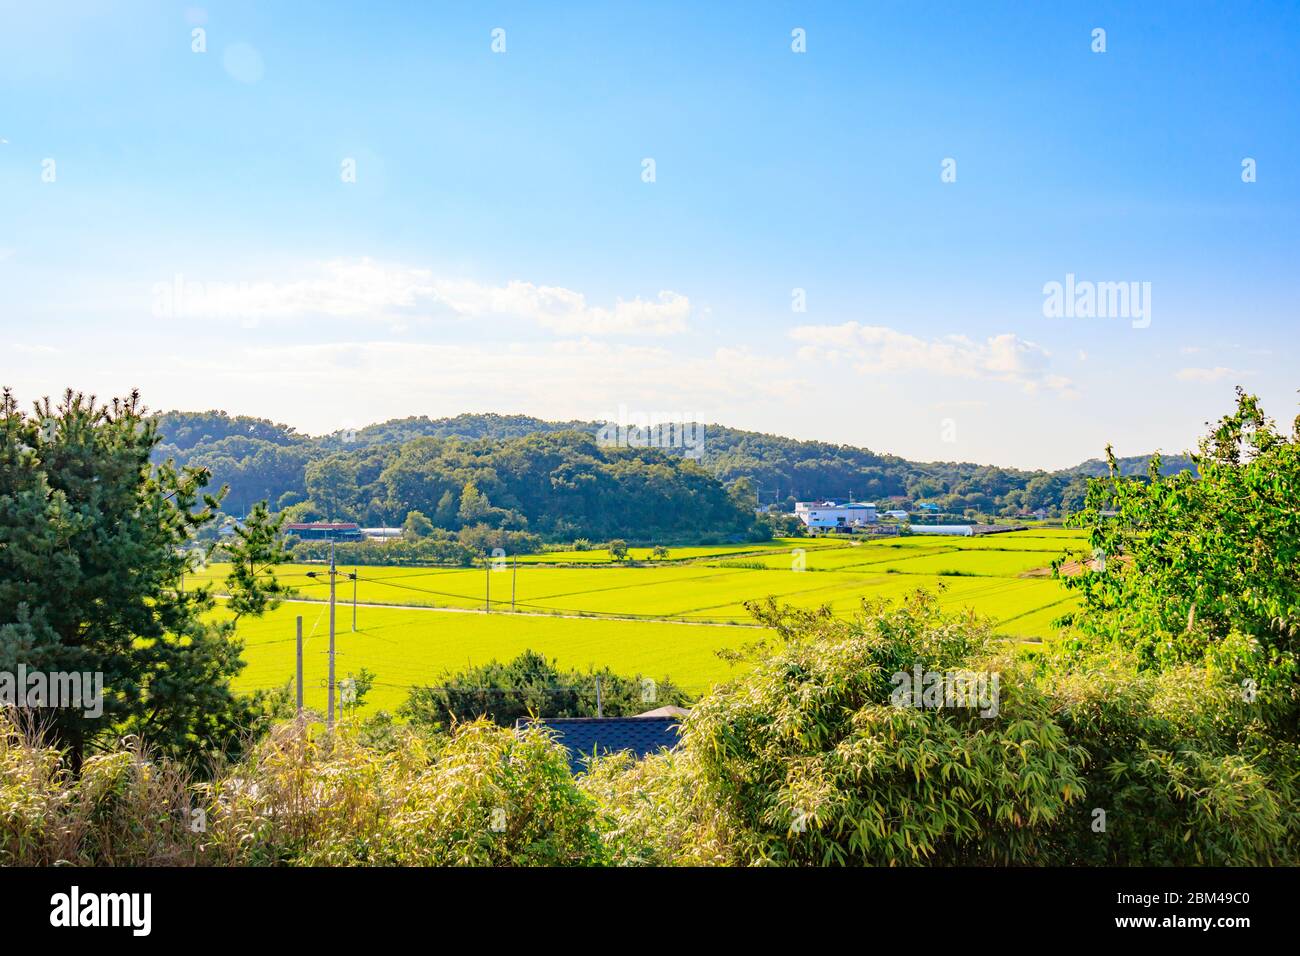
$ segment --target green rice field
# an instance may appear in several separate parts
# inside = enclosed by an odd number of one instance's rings
[[[365,708],[396,708],[413,684],[430,683],[446,670],[514,656],[526,649],[541,651],[567,667],[608,666],[623,673],[670,678],[695,694],[731,673],[715,651],[740,646],[763,636],[743,604],[769,596],[801,608],[829,605],[835,614],[850,615],[863,599],[896,599],[919,587],[941,590],[941,602],[951,609],[970,607],[994,620],[999,634],[1032,642],[1053,637],[1053,622],[1074,600],[1045,569],[1065,550],[1083,551],[1086,540],[1077,532],[1034,529],[980,537],[915,536],[858,541],[837,538],[789,539],[746,545],[670,549],[669,561],[649,562],[647,549],[634,549],[632,563],[614,563],[603,550],[534,555],[499,570],[370,566],[355,568],[358,632],[351,631],[354,582],[341,577],[338,584],[338,676],[366,667],[379,676]],[[238,680],[242,689],[279,686],[294,675],[294,618],[304,618],[307,704],[323,704],[328,586],[320,565],[286,565],[276,572],[297,590],[296,599],[263,618],[240,624],[248,666]],[[188,580],[219,584],[229,569],[216,563]]]
[[[714,653],[721,648],[738,648],[762,635],[753,628],[503,614],[457,613],[370,607],[358,608],[358,632],[351,631],[351,606],[337,609],[336,676],[339,680],[365,667],[376,675],[376,683],[365,700],[363,711],[394,710],[405,700],[412,686],[434,684],[444,672],[494,659],[506,661],[529,649],[542,651],[565,667],[609,666],[619,673],[671,679],[692,694],[704,693],[712,684],[727,679],[732,669]],[[328,606],[319,604],[286,603],[261,619],[240,624],[247,666],[235,683],[241,691],[281,687],[295,676],[295,617],[303,616],[305,706],[324,712],[327,702]]]
[[[843,542],[828,538],[818,539],[778,539],[766,542],[729,545],[674,547],[667,548],[668,556],[662,560],[673,562],[703,558],[786,552],[795,546],[813,549],[833,549],[843,546]],[[529,555],[520,555],[517,560],[521,564],[574,564],[595,565],[615,563],[607,549],[593,549],[584,551],[555,551]],[[635,547],[628,550],[628,559],[635,562],[652,561],[652,548]]]

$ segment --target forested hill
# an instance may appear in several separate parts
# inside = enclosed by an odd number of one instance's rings
[[[212,412],[167,412],[157,417],[163,440],[155,456],[211,468],[216,483],[231,486],[225,509],[237,515],[262,498],[279,508],[293,507],[295,517],[345,518],[376,525],[400,523],[410,509],[424,512],[440,527],[454,528],[467,483],[484,495],[500,520],[550,536],[644,536],[649,533],[701,531],[739,534],[746,502],[791,504],[796,499],[855,496],[859,499],[929,501],[955,513],[1017,514],[1042,508],[1055,515],[1080,505],[1086,476],[1105,473],[1105,463],[1095,459],[1058,472],[1032,471],[954,462],[915,462],[857,447],[806,441],[712,425],[704,426],[703,458],[693,462],[678,449],[601,448],[595,438],[600,422],[550,422],[522,415],[468,414],[439,419],[412,417],[315,438],[269,420]],[[1178,455],[1162,460],[1164,473],[1193,468],[1189,457]],[[1147,456],[1120,459],[1124,473],[1145,473]]]

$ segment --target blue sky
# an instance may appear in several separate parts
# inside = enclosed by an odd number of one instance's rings
[[[182,4],[160,3],[0,4],[0,378],[27,400],[71,385],[108,395],[138,384],[151,407],[217,408],[275,418],[316,433],[402,415],[494,411],[596,419],[626,409],[861,445],[918,458],[1057,468],[1098,454],[1108,440],[1123,454],[1186,449],[1242,383],[1284,421],[1295,415],[1300,175],[1300,9],[1294,4],[989,4],[952,4],[490,4]],[[1150,321],[1044,315],[1044,285],[1070,275],[1086,281],[1150,283]],[[806,53],[791,51],[793,29],[806,31]],[[956,160],[956,182],[941,182],[943,160]],[[1256,182],[1241,181],[1244,158],[1256,161]],[[1092,52],[1094,28],[1105,29],[1105,53]],[[505,53],[492,52],[493,29],[505,30]],[[207,52],[192,52],[194,29],[202,29]]]

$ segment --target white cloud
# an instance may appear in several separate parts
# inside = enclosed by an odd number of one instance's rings
[[[927,372],[942,377],[993,380],[1016,384],[1028,391],[1044,388],[1072,395],[1072,385],[1068,379],[1049,371],[1050,353],[1041,346],[1010,333],[993,336],[979,343],[961,334],[925,339],[882,326],[871,326],[848,322],[838,325],[798,326],[790,332],[791,338],[802,344],[798,353],[801,358],[834,362],[845,359],[863,373]]]
[[[55,355],[61,351],[51,346],[43,345],[32,345],[20,343],[16,343],[11,346],[15,353],[31,355]]]
[[[1217,366],[1213,368],[1203,368],[1189,367],[1180,369],[1176,376],[1179,380],[1184,381],[1203,383],[1211,383],[1242,374],[1237,370],[1227,367]]]
[[[169,381],[156,383],[156,391],[170,393],[186,382],[203,382],[202,394],[191,400],[163,399],[164,404],[188,407],[219,400],[240,408],[238,401],[227,398],[261,390],[264,413],[316,431],[336,430],[345,414],[368,421],[419,414],[456,414],[467,410],[516,411],[559,419],[590,419],[622,405],[634,410],[679,409],[713,421],[729,421],[759,400],[787,404],[800,393],[803,384],[789,378],[783,361],[739,349],[721,349],[690,356],[656,346],[581,339],[510,344],[496,349],[467,344],[366,341],[250,348],[222,356],[169,356],[157,364]],[[270,381],[277,383],[275,395],[264,394]]]
[[[654,300],[618,298],[612,306],[590,305],[582,292],[518,280],[495,286],[469,279],[435,276],[431,270],[362,259],[328,261],[309,268],[306,275],[278,281],[204,281],[199,277],[181,275],[153,286],[154,313],[162,318],[239,318],[244,324],[315,316],[376,321],[400,325],[412,319],[518,319],[562,335],[629,336],[667,336],[685,331],[691,314],[690,298],[669,290],[660,291]]]

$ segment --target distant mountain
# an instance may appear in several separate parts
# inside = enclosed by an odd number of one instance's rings
[[[1160,473],[1166,476],[1183,471],[1197,472],[1197,468],[1191,456],[1184,454],[1165,455],[1161,454]],[[1131,456],[1117,458],[1120,474],[1127,476],[1144,475],[1148,473],[1151,455]],[[1094,457],[1066,471],[1091,477],[1101,477],[1108,474],[1109,468],[1104,459]]]
[[[223,411],[211,410],[204,412],[187,412],[171,411],[156,416],[160,425],[160,430],[168,446],[183,451],[213,444],[227,438],[237,437],[283,445],[310,443],[312,437],[299,434],[292,427],[278,424],[265,419],[242,416],[229,416]]]
[[[451,418],[433,419],[423,416],[392,420],[357,430],[354,436],[339,432],[318,440],[328,447],[342,448],[351,443],[362,446],[405,442],[418,437],[502,440],[523,437],[527,435],[563,431],[578,431],[593,432],[597,424],[579,421],[551,422],[523,415],[478,414],[464,413]]]
[[[329,470],[319,463],[336,459],[357,472],[356,498],[349,506],[355,519],[400,523],[410,502],[392,490],[392,470],[404,447],[413,441],[472,444],[474,455],[496,461],[497,453],[531,436],[566,435],[564,456],[590,457],[593,437],[604,423],[589,421],[553,422],[525,415],[465,414],[446,418],[408,417],[314,438],[270,420],[210,412],[166,412],[157,417],[164,440],[156,456],[211,468],[217,482],[231,485],[226,507],[237,512],[264,498],[283,507],[320,495],[309,486],[308,474]],[[736,493],[762,505],[791,505],[795,500],[823,497],[935,502],[947,512],[1014,515],[1043,509],[1056,516],[1081,506],[1087,478],[1106,474],[1106,462],[1094,458],[1058,471],[1025,470],[960,462],[917,462],[855,446],[817,442],[705,424],[702,457],[682,465],[701,469],[723,486],[741,486]],[[664,461],[684,458],[682,446],[656,449],[605,449],[597,453],[613,467],[620,457]],[[1195,468],[1188,455],[1163,457],[1160,468],[1164,475]],[[1123,475],[1146,474],[1149,456],[1120,458]]]

